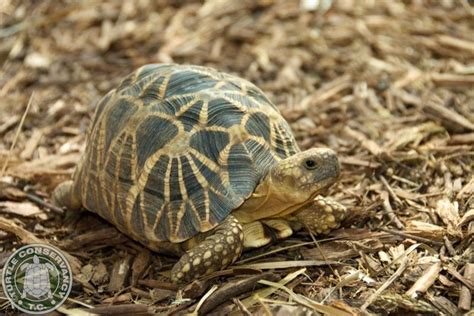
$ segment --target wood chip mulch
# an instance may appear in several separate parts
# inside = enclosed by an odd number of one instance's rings
[[[71,296],[55,314],[87,313],[118,315],[177,314],[183,313],[206,314],[306,315],[322,313],[331,315],[398,314],[460,315],[471,311],[474,286],[474,55],[474,3],[468,0],[370,1],[357,0],[311,1],[262,0],[204,1],[123,1],[103,0],[62,1],[4,0],[0,2],[0,268],[14,250],[25,244],[42,242],[61,248],[67,255],[75,276]],[[169,282],[168,273],[176,259],[149,252],[89,212],[67,217],[63,210],[49,204],[52,189],[70,176],[84,148],[85,132],[98,100],[124,76],[142,64],[171,62],[207,65],[238,75],[255,83],[269,96],[290,123],[301,149],[326,145],[337,151],[342,163],[342,180],[328,192],[351,211],[342,228],[326,236],[312,236],[304,230],[284,241],[243,254],[241,260],[227,269],[179,288]],[[16,313],[0,291],[0,313]]]

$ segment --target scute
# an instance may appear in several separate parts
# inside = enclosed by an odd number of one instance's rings
[[[144,121],[136,128],[137,150],[138,167],[139,171],[144,167],[145,163],[151,155],[155,154],[174,138],[178,133],[178,128],[175,123],[167,119],[157,116],[149,116],[144,119]]]
[[[202,90],[213,88],[218,82],[213,78],[206,74],[202,74],[191,70],[182,70],[184,71],[175,72],[171,77],[165,94],[165,98],[181,94],[188,94],[195,93]]]
[[[265,114],[261,112],[258,112],[251,114],[245,125],[245,127],[250,134],[261,137],[268,143],[272,142],[271,141],[271,128],[270,121],[269,117]]]
[[[202,130],[193,134],[190,141],[190,146],[198,151],[209,159],[216,164],[219,164],[219,155],[222,151],[229,143],[229,136],[227,132],[221,131],[212,131]]]
[[[208,118],[208,126],[218,126],[228,128],[234,125],[240,124],[245,114],[241,109],[242,105],[240,108],[227,100],[222,98],[216,98],[216,99],[209,101]]]
[[[105,124],[104,128],[105,134],[105,144],[104,151],[108,151],[111,144],[114,138],[118,136],[127,124],[130,118],[138,109],[138,108],[134,102],[130,100],[122,98],[119,98],[113,102],[116,104],[111,108],[107,114],[107,118],[104,122]]]
[[[100,101],[93,120],[85,155],[74,176],[74,191],[79,193],[84,206],[114,224],[123,232],[148,245],[164,241],[176,243],[184,241],[199,233],[213,228],[224,220],[250,196],[262,178],[277,161],[299,151],[288,125],[281,117],[278,110],[263,94],[260,90],[247,81],[203,66],[170,65],[146,65],[128,76],[113,90]]]
[[[244,195],[255,188],[264,172],[256,168],[255,167],[251,156],[249,152],[243,144],[237,144],[232,146],[229,153],[228,164],[229,181],[232,188],[237,194]]]

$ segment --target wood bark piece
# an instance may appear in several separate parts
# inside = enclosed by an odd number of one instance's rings
[[[143,304],[124,304],[120,305],[98,306],[86,311],[93,314],[108,315],[154,315],[153,308],[147,305]]]
[[[471,309],[472,307],[472,289],[469,289],[466,285],[462,285],[461,287],[459,299],[458,304],[458,308],[467,311]],[[472,283],[474,284],[474,263],[468,263],[465,267],[463,276]]]
[[[427,269],[425,270],[423,274],[415,283],[405,294],[414,298],[417,296],[417,292],[424,293],[432,286],[438,277],[441,270],[441,262],[437,262],[432,265]]]
[[[133,262],[132,269],[132,279],[131,283],[132,285],[136,285],[138,281],[139,278],[141,278],[146,269],[149,267],[151,259],[151,255],[150,251],[145,248],[143,248],[143,249],[134,260]]]
[[[104,243],[109,240],[118,239],[120,243],[126,240],[127,238],[118,232],[116,228],[112,227],[108,227],[97,230],[89,231],[77,236],[70,240],[67,240],[62,243],[63,247],[68,249],[75,250],[80,249],[86,246],[100,242],[100,243]]]
[[[110,275],[110,281],[108,287],[108,292],[116,292],[123,289],[126,285],[127,279],[130,273],[130,265],[132,257],[131,255],[126,255],[125,257],[121,258],[114,263],[112,271]]]

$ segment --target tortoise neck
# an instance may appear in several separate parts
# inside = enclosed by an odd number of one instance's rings
[[[232,214],[242,223],[249,223],[264,218],[274,218],[287,215],[295,211],[303,206],[298,204],[292,203],[292,197],[280,190],[282,185],[278,183],[274,183],[270,171],[256,188],[251,196],[237,209]]]

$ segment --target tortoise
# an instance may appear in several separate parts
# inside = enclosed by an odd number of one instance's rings
[[[33,257],[33,263],[26,263],[21,266],[19,270],[25,270],[25,274],[23,287],[23,291],[21,297],[24,298],[28,295],[27,294],[35,298],[39,298],[45,295],[49,298],[53,298],[52,297],[50,278],[49,271],[54,271],[55,269],[53,265],[49,262],[41,263],[38,257],[35,254]]]
[[[340,204],[319,196],[320,192],[335,182],[340,174],[340,166],[335,152],[328,148],[314,148],[304,151],[300,150],[288,124],[273,103],[253,84],[241,78],[202,66],[170,64],[149,64],[140,68],[123,79],[117,88],[112,90],[99,101],[88,132],[85,152],[76,168],[72,179],[59,185],[52,194],[54,204],[74,210],[84,208],[96,213],[114,225],[121,231],[154,251],[181,256],[171,271],[171,280],[176,283],[184,283],[198,277],[224,268],[238,259],[243,249],[260,247],[274,240],[289,237],[294,230],[306,225],[315,233],[323,233],[337,227],[346,214],[346,209]]]

